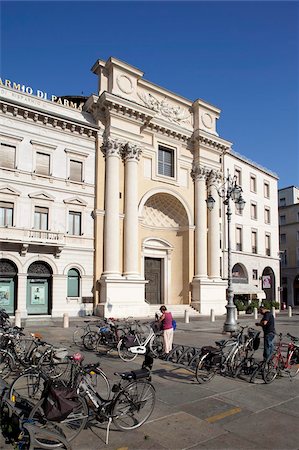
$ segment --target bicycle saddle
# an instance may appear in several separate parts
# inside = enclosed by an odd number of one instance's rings
[[[121,372],[123,373],[116,372],[115,375],[117,375],[126,380],[135,380],[143,378],[149,378],[150,376],[150,372],[149,370],[144,368],[145,369],[139,369],[127,372]]]

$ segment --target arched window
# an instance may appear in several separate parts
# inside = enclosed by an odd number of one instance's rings
[[[68,271],[68,283],[67,296],[70,297],[79,297],[80,295],[80,275],[78,271],[78,270],[73,268]]]

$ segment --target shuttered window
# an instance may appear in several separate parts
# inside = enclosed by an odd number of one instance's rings
[[[15,159],[16,147],[12,145],[1,143],[0,156],[0,166],[3,167],[14,169],[15,167]]]
[[[34,220],[34,228],[36,229],[43,230],[47,230],[48,228],[48,215],[49,211],[48,208],[40,207],[35,207]]]
[[[77,236],[81,235],[81,214],[80,212],[70,211],[69,214],[69,234],[73,235],[77,235]]]
[[[50,155],[48,154],[37,152],[36,155],[36,173],[44,175],[50,175]]]
[[[69,177],[71,180],[81,182],[82,180],[82,170],[83,166],[82,162],[73,160],[70,160],[70,175]]]
[[[79,272],[75,269],[70,269],[68,272],[68,283],[67,296],[70,297],[79,297],[80,285],[80,277]]]
[[[170,177],[174,177],[174,151],[171,149],[166,148],[161,146],[159,146],[158,151],[158,174],[163,175]]]
[[[12,226],[13,224],[13,214],[14,204],[12,203],[4,202],[0,202],[0,226]]]

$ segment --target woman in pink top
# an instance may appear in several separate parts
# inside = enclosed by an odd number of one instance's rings
[[[169,311],[168,313],[166,306],[162,305],[164,306],[159,307],[162,314],[159,320],[162,324],[163,333],[164,349],[165,354],[167,354],[172,350],[173,338],[172,315]]]

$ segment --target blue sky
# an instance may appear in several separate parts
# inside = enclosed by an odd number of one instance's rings
[[[219,107],[222,111],[217,129],[222,137],[233,142],[233,149],[263,166],[277,173],[280,178],[279,187],[299,184],[299,3],[283,1],[247,2],[238,1],[146,2],[141,1],[127,2],[75,1],[29,2],[0,1],[1,23],[1,47],[0,76],[56,95],[79,94],[89,95],[96,92],[97,80],[90,70],[95,61],[113,56],[125,61],[145,72],[144,78],[192,100],[200,98]]]

